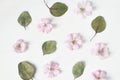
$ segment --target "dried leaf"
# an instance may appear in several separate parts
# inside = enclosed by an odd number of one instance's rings
[[[65,13],[68,9],[67,5],[63,3],[59,2],[56,2],[55,5],[54,3],[50,9],[50,13],[54,16],[58,17],[64,15],[62,14],[66,14]]]
[[[47,41],[43,43],[42,47],[43,53],[44,55],[49,54],[50,54],[56,51],[56,41]]]
[[[82,61],[80,61],[76,63],[73,67],[72,72],[74,76],[74,80],[75,79],[79,77],[83,74],[85,66],[85,63]]]
[[[18,23],[25,28],[31,23],[32,19],[28,11],[23,11],[25,12],[22,12],[18,18]]]
[[[31,64],[25,61],[22,62],[21,61],[18,65],[18,68],[20,77],[24,80],[28,80],[32,79],[33,75],[34,77],[35,71],[35,67]]]
[[[106,23],[104,17],[100,16],[98,16],[92,21],[91,25],[93,29],[95,32],[94,36],[90,39],[92,40],[95,36],[96,34],[101,32],[105,30],[106,26]]]

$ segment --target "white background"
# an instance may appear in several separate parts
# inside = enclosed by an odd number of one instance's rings
[[[36,74],[35,75],[34,80],[50,80],[43,73],[43,65],[52,60],[56,61],[61,64],[60,65],[62,70],[63,70],[62,74],[51,80],[72,80],[74,79],[72,73],[72,66],[78,61],[85,61],[86,63],[86,67],[84,73],[81,77],[80,77],[75,80],[92,80],[92,76],[91,73],[96,70],[99,69],[106,70],[108,73],[109,78],[110,76],[110,80],[119,80],[120,78],[119,76],[120,72],[120,47],[119,49],[120,43],[120,36],[119,38],[120,32],[120,11],[119,7],[120,1],[118,0],[93,0],[94,4],[95,4],[96,8],[92,15],[84,19],[80,17],[80,15],[75,14],[74,10],[79,0],[47,0],[49,6],[50,6],[57,1],[63,2],[67,4],[69,8],[67,12],[63,16],[59,17],[54,17],[50,14],[48,9],[43,2],[43,0],[0,0],[0,80],[21,80],[21,79],[18,74],[18,63],[22,61],[28,61],[32,63],[36,66],[37,70]],[[66,47],[64,43],[66,41],[68,33],[80,33],[84,37],[85,41],[82,48],[78,50],[74,51],[69,51]],[[92,55],[91,54],[91,49],[96,42],[107,42],[111,52],[109,59],[101,60],[99,58]],[[107,24],[106,29],[105,31],[99,34],[94,38],[92,42],[89,41],[92,36],[94,35],[94,31],[92,29],[90,25],[92,20],[97,16],[98,16],[100,15],[104,16],[105,19]],[[55,22],[56,26],[50,34],[44,34],[38,31],[37,26],[40,22],[40,18],[52,18],[54,24]],[[54,54],[48,55],[43,56],[43,54],[41,48],[43,42],[47,41],[48,40],[56,40],[57,42],[57,50]],[[17,19],[21,12],[25,11],[25,10],[29,11],[30,14],[32,18],[32,23],[28,26],[27,30],[24,30],[24,28],[18,24]],[[13,45],[17,39],[24,39],[24,40],[29,42],[30,43],[29,48],[26,52],[19,54],[15,53],[13,50]]]

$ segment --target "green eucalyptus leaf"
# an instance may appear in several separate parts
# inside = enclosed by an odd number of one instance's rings
[[[73,67],[72,72],[74,76],[74,80],[75,79],[79,77],[83,74],[85,66],[85,63],[82,61],[80,61],[76,63]]]
[[[43,43],[42,47],[43,53],[44,55],[49,54],[50,54],[56,51],[56,41],[50,40],[52,41],[47,41]]]
[[[18,68],[20,77],[24,80],[28,80],[32,79],[35,73],[35,67],[31,64],[29,62],[23,61],[24,62],[20,62],[18,65]]]
[[[99,33],[105,30],[106,24],[104,17],[100,16],[97,17],[93,20],[91,24],[92,26],[92,27],[96,33]]]
[[[53,16],[58,17],[64,15],[62,14],[66,14],[65,13],[68,9],[67,5],[63,3],[59,2],[55,2],[57,3],[53,4],[51,8],[50,7],[50,12]]]
[[[32,19],[28,11],[23,11],[25,12],[22,12],[18,18],[18,23],[25,28],[31,23]]]
[[[96,34],[101,32],[105,30],[106,26],[106,22],[103,16],[98,16],[92,21],[91,25],[94,31],[95,31],[95,35],[90,39],[92,40],[95,36]]]

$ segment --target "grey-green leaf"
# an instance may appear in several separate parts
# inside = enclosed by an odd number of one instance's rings
[[[28,11],[23,11],[25,12],[22,12],[18,18],[18,23],[25,28],[31,23],[32,19]]]
[[[67,5],[63,3],[59,2],[55,2],[57,3],[53,4],[51,8],[50,7],[50,12],[53,16],[58,17],[64,15],[62,14],[66,14],[65,13],[68,9]]]
[[[75,79],[79,77],[83,74],[85,66],[85,63],[82,61],[80,61],[76,63],[73,67],[72,72],[74,76],[74,80]]]
[[[44,42],[42,46],[43,54],[43,55],[50,54],[56,51],[56,41],[52,40]]]
[[[31,63],[24,61],[22,63],[21,61],[18,65],[18,69],[20,77],[24,80],[28,80],[32,79],[35,73],[35,68]]]
[[[96,34],[101,32],[105,30],[106,26],[106,22],[103,16],[98,16],[92,21],[91,25],[94,31],[95,31],[95,35],[90,39],[92,40],[95,36]]]
[[[93,29],[94,29],[96,33],[100,33],[100,32],[104,31],[105,27],[106,27],[106,23],[104,17],[100,16],[97,17],[93,20],[91,24]]]

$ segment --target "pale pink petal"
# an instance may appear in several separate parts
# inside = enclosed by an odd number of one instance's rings
[[[28,47],[26,43],[21,43],[22,48],[21,46],[21,51],[24,52],[27,48]]]
[[[73,34],[71,33],[67,36],[69,40],[72,40],[73,38]]]
[[[23,41],[25,40],[20,39],[19,40],[18,39],[14,45],[13,44],[14,50],[15,52],[20,53],[21,53],[27,50],[28,46],[29,45],[25,42]]]
[[[51,23],[51,20],[47,18],[43,18],[42,17],[41,22],[47,24]]]
[[[48,77],[51,78],[55,77],[62,72],[61,71],[61,70],[58,63],[53,61],[51,61],[51,62],[46,64],[45,67],[44,73],[47,74]]]
[[[85,17],[91,15],[93,11],[93,6],[91,1],[87,0],[80,0],[80,1],[77,6],[76,12],[81,14],[84,19]],[[83,9],[84,9],[84,10],[83,11]]]
[[[73,39],[78,40],[82,39],[81,38],[81,35],[78,33],[74,33],[73,35]]]
[[[46,31],[45,30],[45,28],[44,25],[46,25],[42,23],[38,25],[38,29],[42,32]]]
[[[107,76],[106,77],[107,73],[105,71],[101,71],[100,76],[102,78],[106,78]]]
[[[52,23],[51,25],[51,20],[47,18],[43,18],[42,17],[41,22],[38,26],[39,31],[44,33],[48,33],[52,31],[53,27]]]
[[[46,33],[47,33],[51,32],[52,28],[52,25],[51,24],[47,24],[47,26],[44,31]]]
[[[82,40],[78,40],[76,43],[80,45],[81,47],[82,45],[83,40],[82,42]]]
[[[93,76],[96,78],[100,76],[100,71],[99,70],[94,72],[93,71]]]
[[[86,16],[88,16],[92,14],[92,11],[90,11],[86,10],[85,15]]]
[[[80,34],[78,33],[70,33],[68,36],[68,40],[66,42],[67,46],[70,50],[74,50],[79,49],[82,45],[82,39]]]
[[[92,73],[94,80],[107,80],[107,73],[103,70],[97,70]]]
[[[92,54],[97,56],[98,54],[98,50],[96,49],[92,49]]]
[[[96,43],[93,49],[92,50],[92,54],[93,54],[100,57],[101,59],[105,59],[105,58],[109,57],[109,48],[108,48],[106,43]],[[101,51],[103,52],[100,52]]]
[[[73,47],[73,50],[79,49],[81,46],[79,44],[75,44]]]
[[[71,50],[75,50],[73,48],[73,44],[70,43],[70,45],[68,45],[68,48]]]
[[[92,5],[87,5],[86,7],[86,11],[89,12],[91,12],[92,14],[93,7],[90,6]]]
[[[79,4],[78,2],[78,6],[79,8],[83,7],[84,8],[86,6],[87,0],[80,0]]]
[[[92,54],[97,55],[98,55],[98,51],[100,47],[99,46],[98,44],[95,44],[94,48],[92,50]]]

